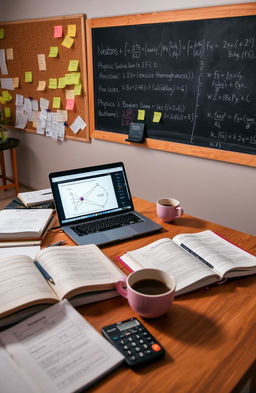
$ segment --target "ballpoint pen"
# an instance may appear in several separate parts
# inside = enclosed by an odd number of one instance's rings
[[[34,260],[34,263],[40,272],[46,280],[53,284],[55,284],[54,280],[52,278],[47,272],[41,265],[38,261]]]
[[[60,246],[66,243],[66,241],[65,240],[62,240],[58,241],[54,243],[53,243],[46,247]]]

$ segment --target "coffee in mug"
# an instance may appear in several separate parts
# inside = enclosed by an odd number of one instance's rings
[[[184,212],[183,208],[180,206],[180,202],[177,200],[173,198],[161,198],[163,199],[159,199],[156,203],[156,211],[159,218],[166,222],[170,222],[177,218],[181,216]]]

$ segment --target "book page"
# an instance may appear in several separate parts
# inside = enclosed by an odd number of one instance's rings
[[[36,304],[43,300],[48,299],[57,300],[56,295],[54,294],[44,278],[35,266],[31,258],[27,256],[12,256],[12,257],[0,259],[0,319],[11,312],[21,308],[22,306],[31,304],[32,303]]]
[[[87,386],[103,375],[111,370],[123,361],[123,355],[118,351],[89,324],[66,300],[64,300],[42,312],[37,314],[30,318],[1,333],[0,337],[11,356],[23,367],[42,393],[70,393]]]
[[[173,240],[179,244],[183,243],[184,244],[209,263],[213,265],[215,270],[223,277],[228,270],[236,269],[237,270],[225,276],[227,277],[244,275],[256,273],[256,257],[237,247],[208,229],[207,231],[191,234],[183,234],[175,236]]]
[[[122,275],[118,268],[110,261],[96,245],[90,244],[91,245],[79,246],[49,247],[41,251],[36,257],[40,262],[40,263],[53,279],[55,283],[53,287],[54,290],[58,295],[61,300],[66,295],[73,296],[83,292],[111,289],[115,287],[115,283]]]
[[[25,192],[19,193],[18,196],[23,203],[28,206],[40,204],[44,202],[52,201],[53,199],[51,188],[47,188],[49,189],[44,189],[35,191]]]
[[[135,265],[129,264],[129,257],[135,262],[137,262],[137,270],[142,267],[145,268],[157,268],[168,272],[174,276],[177,282],[176,291],[177,294],[184,293],[183,289],[189,287],[195,283],[204,280],[210,276],[210,280],[205,281],[205,285],[217,281],[218,277],[215,273],[206,267],[184,251],[171,240],[167,238],[164,238],[150,244],[137,250],[127,252],[127,253],[120,258],[134,270]]]

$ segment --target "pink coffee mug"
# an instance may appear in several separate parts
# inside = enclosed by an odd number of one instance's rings
[[[127,299],[130,306],[136,313],[145,318],[156,318],[168,312],[173,301],[175,295],[176,281],[174,277],[168,273],[158,269],[148,268],[142,269],[132,273],[127,277],[123,277],[116,283],[116,287],[119,294]],[[126,289],[122,286],[126,283]]]
[[[184,212],[183,208],[180,206],[180,202],[177,200],[173,198],[161,198],[163,199],[159,199],[156,203],[156,210],[158,217],[164,221],[165,222],[170,222],[177,218],[181,216]]]

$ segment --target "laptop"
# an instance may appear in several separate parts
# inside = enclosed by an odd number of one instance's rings
[[[133,204],[125,171],[124,164],[120,162],[108,164],[50,173],[49,178],[55,203],[60,225],[63,230],[76,244],[83,245],[93,243],[100,246],[106,244],[131,238],[156,231],[159,231],[162,227],[150,219],[135,211]]]

